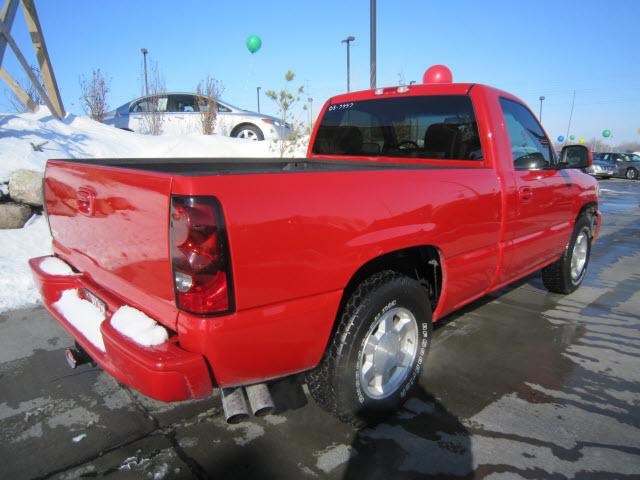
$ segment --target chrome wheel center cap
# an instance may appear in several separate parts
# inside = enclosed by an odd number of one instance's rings
[[[362,389],[370,398],[379,399],[390,396],[400,388],[407,377],[414,363],[418,350],[418,324],[412,312],[402,307],[397,307],[389,310],[373,323],[368,332],[358,359],[360,370],[359,381]]]

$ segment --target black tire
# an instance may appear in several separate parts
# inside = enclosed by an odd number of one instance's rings
[[[307,381],[311,395],[320,406],[343,421],[357,425],[382,418],[397,410],[407,398],[410,391],[417,382],[431,341],[432,321],[430,304],[426,289],[417,281],[390,270],[375,274],[363,281],[350,296],[338,318],[336,328],[323,359],[318,367],[307,373]],[[415,317],[417,332],[415,354],[409,368],[404,369],[398,380],[400,384],[383,398],[372,398],[361,383],[361,366],[359,361],[369,335],[381,316],[393,309],[408,311]]]
[[[550,291],[555,293],[568,294],[576,290],[582,283],[586,275],[590,259],[592,235],[591,228],[591,222],[587,216],[583,215],[577,219],[570,241],[565,249],[561,258],[550,265],[542,269],[542,278],[544,286]],[[575,278],[572,274],[572,262],[573,258],[577,253],[574,248],[580,235],[586,235],[586,261],[579,274]]]
[[[247,139],[260,141],[264,140],[264,136],[261,130],[256,126],[249,124],[245,124],[235,128],[232,133],[231,137],[242,138],[247,138]],[[245,133],[246,134],[253,138],[245,137]]]
[[[629,179],[630,180],[637,180],[638,178],[638,170],[632,167],[630,168],[628,168],[625,173],[625,178]]]

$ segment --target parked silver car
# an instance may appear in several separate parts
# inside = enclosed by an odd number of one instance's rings
[[[610,163],[605,161],[594,158],[593,162],[591,166],[583,170],[586,173],[593,176],[598,179],[608,179],[616,174],[616,170],[614,166]]]
[[[640,156],[632,153],[619,153],[613,152],[611,153],[594,153],[593,156],[594,163],[597,161],[607,162],[614,170],[613,176],[624,178],[631,180],[637,180],[640,176]]]
[[[162,94],[153,98],[146,96],[141,97],[126,103],[114,110],[107,113],[103,123],[122,129],[142,133],[146,133],[145,115],[149,115],[150,105],[154,105],[154,111],[159,111],[162,116],[162,133],[177,135],[201,133],[200,115],[198,97],[192,93],[171,92]],[[228,136],[256,140],[260,140],[287,137],[290,131],[288,123],[282,126],[280,120],[275,117],[241,109],[217,99],[217,119],[215,129],[215,133]]]

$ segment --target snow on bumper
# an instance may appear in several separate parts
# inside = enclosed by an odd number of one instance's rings
[[[165,328],[159,325],[152,319],[134,308],[123,305],[121,300],[92,282],[80,273],[69,272],[58,262],[45,261],[48,257],[40,257],[29,260],[35,281],[47,309],[66,329],[100,366],[118,380],[152,398],[163,401],[173,401],[207,397],[212,391],[211,378],[203,356],[180,348],[177,336],[171,337]],[[79,294],[85,287],[105,302],[107,309],[106,314]],[[109,312],[114,312],[109,321]]]

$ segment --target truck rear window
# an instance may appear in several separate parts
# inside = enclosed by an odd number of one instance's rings
[[[482,160],[483,156],[473,107],[470,97],[461,95],[445,95],[384,98],[335,104],[329,106],[321,121],[312,150],[313,154],[379,157],[389,157],[458,160]]]

